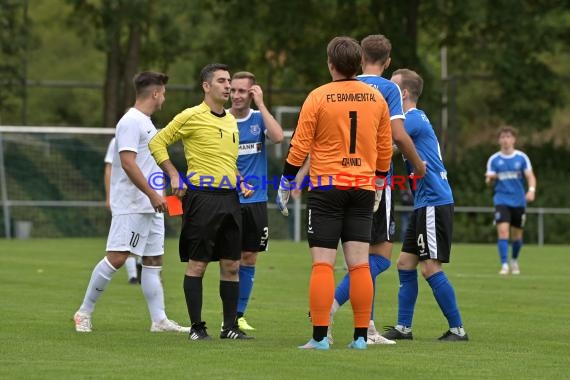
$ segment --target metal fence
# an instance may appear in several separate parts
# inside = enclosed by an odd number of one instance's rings
[[[7,238],[30,236],[32,228],[42,237],[55,236],[104,236],[108,225],[109,216],[105,207],[102,176],[104,152],[115,129],[109,128],[0,126],[0,210],[1,216],[0,235]],[[270,194],[270,221],[273,238],[300,240],[304,237],[303,226],[305,222],[304,212],[306,205],[299,200],[293,200],[291,206],[292,213],[289,219],[280,216],[273,202],[274,192]],[[298,113],[298,107],[276,107],[274,113],[285,129],[286,142],[268,149],[270,172],[280,173]],[[533,242],[542,245],[549,242],[545,220],[551,215],[570,215],[570,208],[538,208],[528,207],[527,214],[536,216],[536,222],[532,224]],[[495,210],[490,207],[455,206],[456,214],[492,214]],[[412,211],[410,207],[396,205],[396,213]],[[178,227],[176,219],[166,231],[175,232]],[[483,219],[492,221],[492,216]],[[181,149],[177,154],[182,155]]]

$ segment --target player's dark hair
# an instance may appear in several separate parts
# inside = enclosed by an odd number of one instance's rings
[[[328,60],[335,68],[339,73],[347,77],[354,77],[360,69],[362,60],[362,50],[356,39],[342,36],[333,38],[329,43],[327,47],[327,52]]]
[[[411,101],[417,102],[422,93],[423,89],[423,80],[419,74],[412,70],[408,69],[398,69],[392,73],[392,76],[399,75],[401,76],[400,88],[407,90]]]
[[[385,64],[390,56],[392,47],[389,39],[383,35],[378,34],[376,35],[370,35],[364,38],[361,43],[363,58],[364,62]]]
[[[499,128],[498,133],[498,137],[499,137],[504,133],[509,133],[514,137],[516,138],[518,134],[518,130],[515,128],[511,126],[503,126]]]
[[[203,68],[202,69],[200,73],[200,84],[203,84],[204,82],[211,83],[211,81],[213,77],[215,72],[219,70],[227,71],[229,72],[230,70],[228,65],[220,63],[213,63],[207,65]]]
[[[167,84],[169,77],[165,74],[157,72],[145,71],[146,72],[141,72],[135,75],[133,79],[133,83],[135,88],[136,97],[138,98],[146,95],[150,92],[148,90],[155,86],[163,86]]]

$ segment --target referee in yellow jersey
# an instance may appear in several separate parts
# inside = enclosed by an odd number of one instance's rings
[[[149,144],[150,151],[159,165],[170,178],[173,194],[183,197],[183,219],[179,247],[181,261],[188,262],[184,280],[184,291],[190,320],[192,324],[189,340],[204,340],[211,339],[206,330],[206,324],[202,319],[203,277],[209,261],[220,261],[220,296],[222,300],[224,320],[220,339],[252,339],[239,329],[236,322],[237,306],[239,294],[239,279],[238,275],[241,252],[241,214],[238,194],[236,190],[239,135],[236,119],[223,108],[230,95],[231,79],[228,66],[216,63],[205,66],[201,71],[200,80],[205,95],[202,103],[182,111],[163,129],[156,134]],[[188,169],[186,176],[180,174],[169,158],[167,147],[178,140],[182,140]]]

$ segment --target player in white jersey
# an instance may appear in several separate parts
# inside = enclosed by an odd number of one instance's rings
[[[113,137],[109,143],[107,149],[104,159],[105,166],[104,167],[104,180],[106,200],[106,206],[110,211],[110,191],[111,171],[115,146],[116,139]],[[140,284],[140,271],[142,268],[140,262],[138,262],[132,254],[127,259],[124,265],[127,272],[128,280],[129,284]]]
[[[91,332],[92,328],[91,317],[97,301],[104,291],[118,269],[123,266],[129,254],[134,254],[143,258],[141,285],[148,307],[152,321],[150,331],[155,332],[169,331],[178,332],[189,332],[189,327],[182,327],[167,318],[165,311],[163,289],[160,276],[164,246],[164,225],[163,212],[167,210],[167,204],[161,189],[157,191],[151,187],[151,177],[161,172],[150,153],[148,143],[157,131],[149,117],[161,107],[165,99],[165,86],[169,78],[164,74],[152,72],[143,72],[136,75],[134,79],[136,98],[134,107],[130,108],[117,124],[115,148],[113,152],[110,187],[110,204],[112,215],[112,220],[107,242],[106,255],[94,268],[82,303],[74,316],[75,328],[77,332]]]
[[[253,287],[258,252],[266,251],[268,246],[269,233],[267,209],[267,189],[265,177],[267,176],[266,135],[272,143],[280,143],[283,138],[282,128],[272,115],[264,104],[262,88],[256,83],[254,74],[244,71],[235,73],[232,78],[230,94],[232,104],[229,112],[237,119],[239,132],[239,150],[237,164],[242,184],[240,194],[240,199],[242,218],[242,248],[239,273],[239,282],[240,292],[237,311],[238,327],[242,330],[255,330],[252,326],[248,324],[244,316]],[[259,110],[251,109],[252,100]]]

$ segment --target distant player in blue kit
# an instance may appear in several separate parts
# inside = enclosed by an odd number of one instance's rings
[[[492,155],[487,162],[487,170],[485,176],[486,184],[494,187],[495,222],[498,234],[498,250],[501,262],[500,275],[508,275],[510,271],[514,275],[520,274],[518,259],[523,242],[523,230],[526,217],[525,212],[526,202],[534,202],[536,189],[536,179],[528,156],[524,153],[515,149],[515,145],[517,132],[514,128],[506,126],[499,129],[499,139],[500,151]],[[509,231],[512,244],[512,253],[510,267],[508,261]],[[525,178],[529,189],[525,191]]]
[[[442,269],[442,263],[447,263],[450,259],[453,224],[454,202],[451,189],[447,179],[447,172],[443,164],[438,140],[429,120],[424,112],[415,107],[423,88],[423,80],[416,72],[406,69],[394,71],[391,80],[398,84],[401,90],[405,115],[404,127],[412,139],[420,156],[428,164],[425,176],[415,181],[415,185],[411,186],[414,197],[414,209],[397,264],[400,282],[398,296],[398,318],[397,325],[389,328],[383,335],[386,339],[413,339],[412,330],[412,322],[415,305],[418,293],[417,266],[420,265],[422,274],[432,289],[435,298],[449,325],[449,330],[438,339],[444,341],[467,341],[468,337],[464,330],[453,287]],[[414,173],[414,168],[407,160],[406,164],[409,174]]]
[[[360,42],[363,51],[362,74],[355,77],[360,81],[369,85],[381,93],[389,108],[392,139],[403,155],[417,168],[416,174],[422,176],[425,172],[425,165],[420,158],[409,135],[405,131],[403,122],[404,116],[401,93],[397,85],[389,80],[381,76],[390,63],[391,44],[388,38],[382,35],[369,35]],[[393,242],[395,230],[394,205],[390,186],[386,186],[383,190],[378,192],[374,211],[369,254],[369,264],[373,283],[375,286],[376,277],[390,267]],[[349,298],[349,275],[347,274],[335,290],[335,299],[331,308],[331,320],[336,312]],[[367,336],[367,344],[394,344],[395,342],[386,339],[379,334],[375,327],[374,318],[374,304],[373,306]],[[332,325],[330,325],[328,334],[329,340],[332,344]],[[389,184],[393,168],[392,164],[386,180]]]
[[[238,325],[241,330],[255,330],[252,326],[248,324],[244,316],[253,287],[257,254],[267,250],[269,235],[267,208],[267,187],[265,179],[267,173],[266,136],[274,143],[280,143],[283,139],[283,130],[264,104],[262,88],[256,84],[255,76],[248,72],[238,72],[233,75],[230,95],[232,104],[229,112],[237,119],[239,131],[239,148],[237,164],[241,180],[239,196],[241,205],[243,229],[242,234],[242,249],[239,273]],[[258,110],[251,109],[252,99]]]

